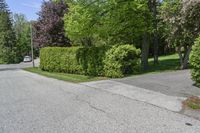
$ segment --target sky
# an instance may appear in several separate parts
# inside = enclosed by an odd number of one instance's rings
[[[37,14],[40,10],[40,6],[41,6],[43,0],[6,0],[7,5],[8,3],[9,9],[12,11],[10,12],[16,13],[20,13],[25,14],[26,18],[29,20],[37,20],[38,17]]]
[[[6,0],[7,5],[8,3],[9,9],[12,11],[10,12],[17,13],[21,13],[26,15],[24,16],[26,16],[28,20],[36,20],[38,18],[37,14],[40,10],[41,5],[43,0]]]

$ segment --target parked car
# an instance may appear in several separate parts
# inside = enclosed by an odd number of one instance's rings
[[[32,60],[33,59],[29,56],[25,56],[23,62],[31,62]]]

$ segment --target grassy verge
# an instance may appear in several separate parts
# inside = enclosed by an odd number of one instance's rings
[[[72,74],[61,73],[53,72],[42,71],[41,69],[37,68],[25,68],[24,70],[34,73],[48,77],[53,78],[60,80],[62,80],[76,83],[85,82],[94,81],[107,79],[108,78],[102,77],[94,77],[82,75]]]
[[[153,58],[150,58],[149,61],[149,65],[148,69],[144,71],[145,70],[139,70],[139,71],[134,73],[134,75],[144,74],[149,73],[156,73],[168,71],[173,71],[178,70],[180,69],[180,65],[179,58],[178,54],[172,54],[174,55],[160,56],[159,59],[159,64],[154,64]]]
[[[159,64],[154,65],[153,60],[151,57],[149,60],[149,66],[148,70],[144,71],[145,70],[139,70],[132,75],[137,75],[151,73],[156,73],[168,71],[172,71],[179,70],[180,68],[179,58],[177,54],[173,54],[173,55],[164,56],[160,56],[159,59]],[[53,78],[66,81],[79,83],[80,82],[86,82],[100,80],[106,79],[108,78],[102,77],[94,77],[82,75],[72,74],[62,73],[50,72],[42,71],[41,69],[37,68],[25,68],[24,70],[35,73],[39,74],[44,76]]]

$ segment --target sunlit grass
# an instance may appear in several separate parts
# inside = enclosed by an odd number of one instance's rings
[[[139,70],[132,75],[136,75],[141,74],[152,73],[156,73],[168,71],[173,71],[178,70],[180,69],[180,65],[179,58],[178,54],[174,54],[172,55],[160,56],[159,59],[159,64],[154,64],[154,62],[153,58],[150,58],[149,61],[149,66],[147,70]]]
[[[78,83],[81,82],[86,82],[100,80],[108,79],[104,77],[95,77],[82,75],[74,74],[61,73],[53,72],[42,71],[40,68],[25,68],[24,70],[35,73],[41,75],[48,77],[53,78],[60,80],[62,80],[72,82]]]

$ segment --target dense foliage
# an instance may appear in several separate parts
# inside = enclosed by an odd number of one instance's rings
[[[101,47],[72,47],[68,48],[54,47],[50,47],[42,48],[40,51],[40,67],[42,70],[56,72],[61,72],[81,74],[89,75],[94,76],[102,76],[104,75],[110,77],[122,77],[126,74],[130,74],[131,73],[136,69],[135,67],[139,64],[140,50],[136,49],[134,46],[130,45],[120,45],[118,46],[114,46],[110,49],[109,47],[99,46]]]
[[[117,46],[113,46],[109,51],[107,51],[104,62],[104,70],[105,76],[117,78],[119,77],[123,77],[127,74],[129,74],[133,73],[136,68],[139,64],[140,54],[140,50],[135,48],[134,46],[130,45],[121,45]]]
[[[65,14],[64,20],[65,24],[65,29],[66,33],[69,37],[73,44],[77,45],[92,46],[106,45],[125,44],[136,44],[136,46],[142,49],[142,65],[145,70],[148,66],[148,57],[149,53],[150,43],[155,44],[155,50],[153,50],[157,52],[153,52],[156,56],[155,60],[158,60],[157,55],[158,57],[158,45],[157,28],[157,14],[156,9],[159,2],[156,0],[135,0],[137,1],[130,0],[124,1],[118,0],[114,1],[110,0],[106,1],[88,1],[82,0],[78,1],[69,2],[69,13]],[[155,40],[156,44],[151,40]],[[155,34],[155,38],[153,35],[150,34]],[[149,37],[153,37],[152,39]],[[155,24],[152,23],[156,22]]]
[[[35,47],[55,46],[69,46],[70,44],[69,40],[65,34],[64,30],[64,26],[63,17],[66,12],[67,14],[68,9],[68,5],[62,0],[55,2],[51,0],[49,1],[44,1],[42,5],[42,8],[38,15],[39,15],[39,18],[37,22],[35,22],[34,27],[34,43]]]
[[[15,50],[16,50],[15,42],[16,40],[14,31],[12,26],[12,22],[11,15],[10,11],[9,11],[6,3],[5,0],[0,0],[0,58],[1,62],[8,63],[16,63],[16,54]]]
[[[30,55],[31,47],[31,39],[30,22],[29,23],[25,16],[26,15],[21,14],[14,14],[14,24],[13,26],[15,31],[16,37],[16,48],[17,46],[16,53],[16,58],[17,62],[19,62],[23,61],[23,57],[27,55]]]
[[[69,48],[51,47],[45,47],[47,48],[42,48],[40,51],[40,67],[42,70],[56,72],[60,72],[73,73],[82,74],[83,72],[81,65],[78,64],[77,55],[78,49],[80,48],[76,47]]]
[[[89,75],[95,75],[93,76],[97,75],[102,76],[103,74],[103,60],[105,57],[105,55],[106,51],[110,48],[106,46],[100,46],[96,47],[94,46],[92,47],[82,47],[78,50],[77,57],[79,64],[81,64],[82,68],[83,68],[84,74]]]
[[[45,47],[47,48],[42,48],[40,51],[40,66],[42,70],[48,71],[61,72],[72,73],[90,75],[94,76],[98,75],[102,75],[103,67],[103,59],[107,48],[103,47],[72,47],[68,48],[52,47]]]
[[[196,82],[199,87],[200,87],[200,37],[198,38],[197,38],[195,42],[193,48],[192,46],[192,50],[190,58],[190,63],[192,67],[192,77],[195,82]]]
[[[130,0],[126,1],[113,1],[109,0],[105,2],[101,1],[75,1],[69,4],[69,13],[66,14],[64,18],[65,22],[65,27],[66,33],[74,44],[85,45],[98,45],[105,44],[107,45],[119,43],[128,43],[139,42],[141,35],[143,35],[144,30],[149,30],[150,26],[149,22],[151,21],[151,17],[148,8],[146,0],[134,1]]]
[[[177,52],[179,53],[181,68],[184,69],[188,67],[188,62],[190,53],[194,40],[199,36],[200,32],[200,26],[199,28],[200,22],[200,13],[199,15],[200,9],[200,1],[198,0],[173,0],[175,1],[168,0],[164,0],[160,8],[161,18],[162,27],[164,30],[163,34],[168,44],[173,46],[177,48]]]

